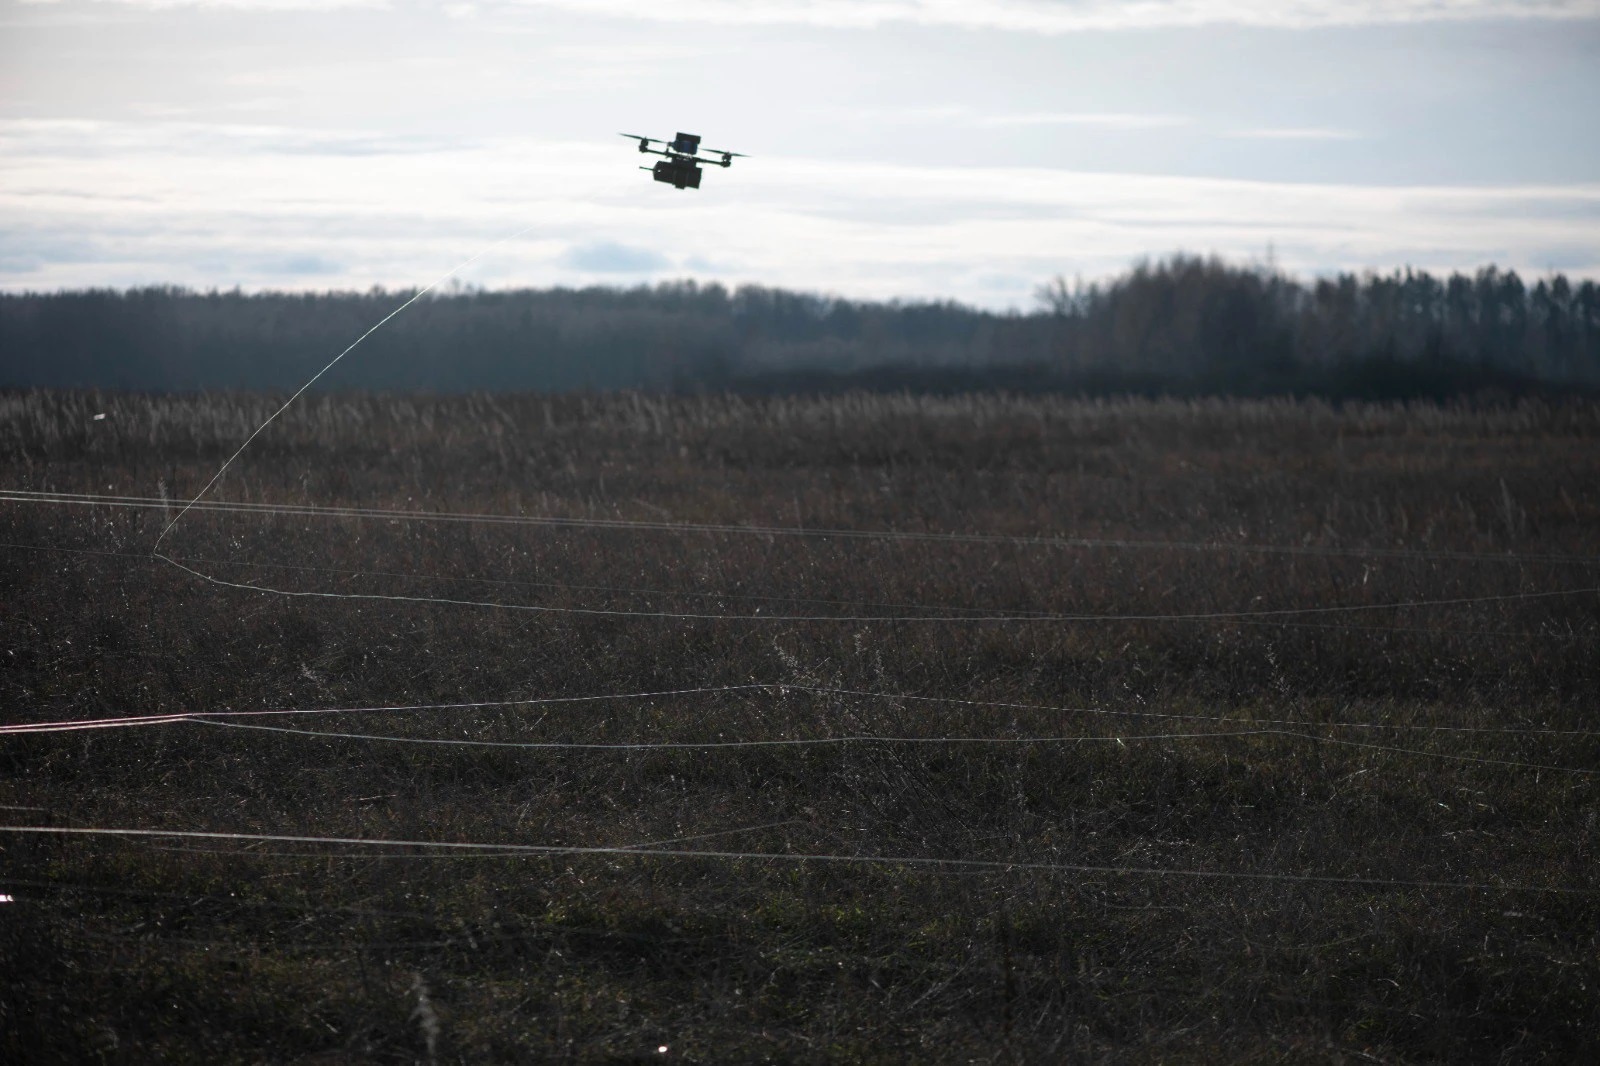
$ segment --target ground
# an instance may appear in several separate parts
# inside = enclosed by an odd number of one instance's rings
[[[0,500],[0,703],[4,726],[179,713],[196,717],[137,727],[0,734],[0,969],[29,975],[0,997],[0,1055],[17,1062],[951,1061],[1579,1061],[1600,1052],[1600,780],[1600,405],[1479,403],[1448,407],[855,395],[829,398],[308,396],[261,434],[201,502],[258,505],[181,509],[282,398],[0,393],[0,488],[102,497]],[[15,827],[218,832],[222,838],[21,833]],[[573,850],[439,849],[439,842]],[[236,711],[337,709],[340,713],[239,716]]]

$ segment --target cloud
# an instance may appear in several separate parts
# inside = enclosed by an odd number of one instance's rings
[[[963,124],[977,127],[1012,128],[1067,126],[1131,130],[1169,128],[1184,125],[1190,121],[1186,116],[1163,113],[1135,112],[1087,112],[1071,111],[1004,113],[985,113],[969,106],[953,105],[865,108],[843,107],[810,109],[808,113],[822,115],[836,121],[849,121],[857,123],[890,123]]]
[[[1235,138],[1277,140],[1309,140],[1336,141],[1361,139],[1362,135],[1354,131],[1344,129],[1321,127],[1274,127],[1245,129],[1229,132],[1227,136]]]
[[[462,280],[491,287],[568,285],[680,272],[733,285],[749,282],[873,298],[952,298],[987,306],[1030,306],[1032,287],[1056,274],[1106,276],[1140,257],[1180,250],[1259,259],[1272,244],[1286,270],[1472,269],[1487,262],[1538,274],[1555,265],[1575,274],[1599,277],[1600,183],[1486,186],[1289,183],[952,163],[918,166],[788,157],[753,159],[730,171],[712,170],[701,190],[683,193],[651,182],[622,145],[546,142],[528,138],[462,140],[430,152],[351,154],[345,133],[309,140],[299,131],[135,122],[63,123],[0,121],[0,287],[7,290],[170,283],[202,288],[391,288],[424,283],[511,233],[532,229],[473,264]]]
[[[628,274],[653,273],[667,269],[671,262],[656,250],[603,241],[575,246],[560,259],[564,265],[583,272]]]
[[[1600,262],[1600,251],[1594,246],[1571,245],[1567,244],[1532,250],[1530,261],[1550,271],[1586,271],[1592,274]]]
[[[1134,3],[1123,0],[674,0],[520,0],[524,5],[565,8],[590,13],[655,20],[739,24],[802,24],[849,28],[905,23],[1048,33],[1217,25],[1234,25],[1299,29],[1321,27],[1496,19],[1567,19],[1600,17],[1600,0],[1140,0]]]
[[[328,12],[353,9],[387,9],[393,5],[387,0],[89,0],[89,2],[107,6],[134,7],[159,10],[182,8],[207,8],[225,10],[270,12]],[[20,5],[47,8],[66,6],[64,0],[19,0]],[[458,5],[445,3],[438,6],[447,9]]]
[[[450,16],[520,7],[558,8],[593,16],[630,18],[650,21],[756,25],[806,25],[846,28],[866,28],[899,23],[1050,33],[1215,25],[1234,25],[1299,29],[1319,27],[1501,19],[1600,19],[1600,0],[1137,0],[779,0],[511,0],[482,0],[474,4],[451,0],[432,0],[431,6]],[[296,11],[391,7],[389,0],[92,0],[97,3],[154,8],[206,7],[235,10]],[[61,0],[23,0],[30,4],[53,5]]]
[[[978,125],[996,127],[1017,127],[1062,125],[1114,129],[1142,129],[1167,128],[1185,124],[1188,120],[1182,116],[1153,113],[1096,112],[1053,112],[1047,113],[1004,114],[979,117],[975,120]]]
[[[291,277],[301,277],[321,275],[337,275],[343,270],[342,265],[336,262],[315,254],[300,254],[277,259],[262,260],[258,265],[258,269],[268,274],[279,274]]]

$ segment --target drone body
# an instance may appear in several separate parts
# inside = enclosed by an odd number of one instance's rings
[[[734,157],[742,157],[742,153],[707,149],[708,153],[721,157],[716,159],[698,157],[699,146],[701,138],[697,135],[679,132],[671,142],[630,134],[620,134],[638,141],[638,152],[666,157],[652,166],[639,168],[651,171],[656,181],[673,185],[676,189],[699,188],[703,173],[699,164],[706,163],[729,168]],[[652,149],[651,144],[665,145],[663,149]]]

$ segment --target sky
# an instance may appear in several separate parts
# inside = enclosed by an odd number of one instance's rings
[[[995,309],[1033,310],[1037,288],[1056,277],[1095,279],[1177,251],[1273,265],[1303,277],[1345,270],[1474,270],[1489,263],[1531,274],[1600,275],[1600,0],[482,0],[0,0],[0,290],[170,284],[202,289],[399,289],[427,284],[475,255],[457,277],[475,287],[629,285],[682,278],[786,287],[858,298],[951,299]],[[651,181],[624,132],[668,138],[681,129],[750,156],[683,192]]]

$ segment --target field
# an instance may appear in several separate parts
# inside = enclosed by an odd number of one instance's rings
[[[0,1058],[10,1062],[360,1062],[663,1061],[1576,1062],[1600,1051],[1600,404],[1422,407],[1001,397],[307,396],[258,437],[195,509],[182,509],[282,397],[10,392],[0,404],[0,894]],[[156,720],[113,728],[62,728],[132,715]]]

